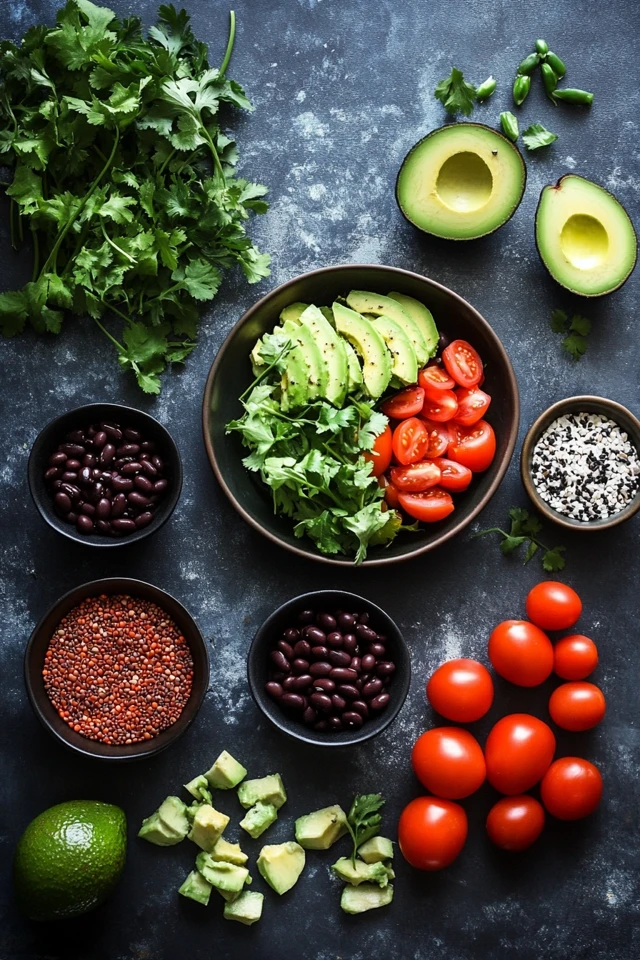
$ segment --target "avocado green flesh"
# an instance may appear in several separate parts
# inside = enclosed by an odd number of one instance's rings
[[[393,887],[390,883],[383,889],[374,884],[364,883],[358,886],[347,884],[343,890],[341,901],[341,909],[348,914],[356,914],[391,904],[393,897]]]
[[[262,914],[264,896],[262,893],[250,891],[243,891],[237,898],[232,901],[225,904],[224,911],[224,918],[230,920],[234,920],[247,925],[251,925],[259,920]]]
[[[348,367],[348,394],[357,392],[363,385],[363,380],[362,369],[356,353],[352,345],[348,340],[344,340],[344,344],[347,355]]]
[[[292,888],[297,881],[305,865],[305,851],[298,843],[291,841],[280,844],[263,846],[257,861],[258,869],[261,875],[277,894],[282,895]]]
[[[362,376],[365,388],[371,397],[376,399],[382,395],[388,386],[391,376],[391,358],[381,335],[371,323],[359,313],[337,302],[332,305],[337,331],[349,341],[363,360]]]
[[[287,366],[281,380],[282,402],[283,410],[288,411],[304,405],[307,401],[308,391],[308,385],[311,375],[303,350],[296,344],[287,356]]]
[[[307,327],[320,352],[322,361],[327,374],[327,380],[324,395],[328,401],[336,406],[341,407],[347,395],[348,377],[348,361],[344,343],[318,307],[311,305],[305,310],[300,319],[301,324]]]
[[[392,376],[396,377],[404,385],[413,384],[417,382],[418,366],[415,351],[411,341],[401,326],[389,317],[383,315],[373,319],[373,325],[381,335],[391,356],[392,366]]]
[[[307,400],[326,396],[328,381],[328,368],[324,362],[319,348],[310,329],[303,323],[295,323],[291,321],[286,321],[283,327],[283,332],[289,336],[301,349],[310,372],[310,376],[307,386]]]
[[[435,356],[438,348],[440,335],[431,312],[426,306],[419,301],[409,296],[394,292],[390,292],[389,298],[398,302],[413,320],[420,330],[427,346],[429,353],[429,357]]]
[[[621,286],[633,270],[637,256],[637,238],[633,225],[622,205],[609,193],[597,184],[576,175],[569,175],[562,178],[556,185],[543,188],[536,216],[536,240],[540,257],[553,278],[564,287],[579,295],[592,297],[606,295]]]
[[[395,321],[406,333],[413,345],[417,361],[421,366],[425,364],[429,357],[429,348],[419,328],[412,318],[398,302],[389,297],[366,291],[360,291],[352,290],[347,297],[347,304],[352,310],[364,314],[372,314],[376,316],[386,316]]]
[[[298,322],[302,314],[307,308],[309,305],[302,302],[295,302],[288,305],[281,311],[280,316],[281,321],[284,323],[288,321]]]

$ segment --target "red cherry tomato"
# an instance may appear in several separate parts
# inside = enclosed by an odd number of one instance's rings
[[[493,787],[500,792],[509,795],[521,794],[532,788],[543,776],[551,764],[556,745],[555,737],[550,727],[536,717],[526,714],[511,714],[498,721],[489,733],[485,746],[485,757],[487,769],[487,778]]]
[[[412,752],[412,765],[417,777],[427,790],[439,797],[447,799],[462,799],[477,791],[486,778],[486,765],[482,750],[478,742],[468,731],[455,727],[439,727],[425,732],[417,739]]]
[[[423,388],[419,386],[414,386],[406,389],[385,401],[381,407],[383,413],[391,419],[400,420],[415,416],[421,412],[425,397],[425,392]]]
[[[425,457],[431,459],[442,457],[446,454],[451,440],[451,436],[449,428],[447,424],[424,419],[424,423],[427,430],[428,438],[428,448]]]
[[[453,391],[447,390],[441,390],[437,395],[431,396],[427,394],[423,405],[422,412],[423,417],[438,422],[445,422],[454,418],[458,410],[458,402]]]
[[[399,492],[421,492],[438,484],[441,477],[440,468],[432,461],[427,460],[400,467],[392,467],[390,472],[391,482]]]
[[[467,467],[475,473],[484,471],[490,466],[494,458],[496,449],[496,438],[492,427],[487,421],[481,420],[474,425],[467,428],[457,424],[452,431],[451,441],[448,447],[447,457]]]
[[[413,518],[425,523],[438,522],[454,511],[454,504],[450,494],[438,487],[433,487],[420,493],[405,493],[399,492],[398,498],[401,509]]]
[[[390,427],[387,425],[384,430],[375,440],[372,450],[363,454],[365,459],[373,464],[372,471],[373,476],[378,477],[382,475],[388,468],[390,464],[392,455],[392,435]]]
[[[460,723],[474,722],[486,714],[490,708],[493,701],[494,691],[492,678],[487,669],[480,663],[471,659],[461,658],[445,662],[435,671],[428,682],[426,690],[428,700],[436,711],[449,720]]]
[[[468,488],[473,477],[472,471],[460,464],[448,459],[440,457],[433,461],[440,469],[441,473],[440,486],[444,489],[456,492],[460,492]]]
[[[469,388],[478,384],[483,374],[483,365],[479,355],[471,345],[465,340],[455,340],[444,349],[442,356],[443,362],[448,373],[460,386]]]
[[[405,465],[422,460],[426,455],[429,445],[428,431],[423,421],[416,418],[409,418],[401,422],[394,431],[392,445],[394,456],[399,463]]]
[[[571,682],[560,685],[552,694],[549,701],[549,712],[553,721],[561,728],[574,732],[584,731],[592,728],[599,724],[605,716],[606,708],[606,700],[600,688],[593,684],[585,682]]]
[[[595,670],[598,663],[598,652],[595,643],[588,637],[581,635],[572,635],[563,638],[554,645],[554,671],[560,677],[566,680],[582,680]]]
[[[399,509],[398,492],[397,490],[385,475],[377,479],[379,484],[384,490],[384,498],[389,507],[393,509]]]
[[[483,418],[491,403],[491,397],[486,393],[477,387],[471,388],[458,388],[456,391],[456,397],[458,405],[458,409],[455,416],[455,422],[465,426],[470,426],[476,423]]]
[[[584,759],[575,757],[565,757],[555,761],[549,768],[543,778],[540,789],[543,803],[549,813],[560,820],[575,820],[590,815],[598,806],[601,798],[603,786],[601,774],[596,766]]]
[[[458,804],[445,799],[425,796],[416,798],[407,805],[401,814],[398,826],[398,840],[400,849],[407,862],[418,869],[432,871],[443,869],[452,863],[460,853],[466,841],[468,830],[467,816],[463,808]]]
[[[543,683],[552,672],[554,658],[552,645],[546,634],[536,626],[526,621],[508,620],[497,625],[490,637],[488,647],[489,658],[496,671],[508,681],[523,687],[532,687]]]
[[[501,798],[491,809],[486,820],[487,833],[492,842],[502,849],[513,852],[520,852],[532,845],[539,836],[544,826],[545,814],[542,805],[534,798],[528,795]]]
[[[435,394],[443,390],[451,390],[456,386],[455,382],[439,364],[430,364],[419,372],[418,379],[419,385],[424,389],[426,393]]]
[[[556,581],[544,581],[532,588],[527,597],[526,604],[527,615],[531,621],[543,629],[552,631],[567,629],[573,626],[580,617],[582,610],[582,603],[579,596],[571,587]]]

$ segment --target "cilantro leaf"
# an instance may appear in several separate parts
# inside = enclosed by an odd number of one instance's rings
[[[541,123],[534,123],[527,128],[522,134],[522,138],[528,150],[532,151],[551,144],[558,139],[557,135],[548,130]]]
[[[543,556],[542,561],[543,568],[548,572],[554,572],[564,569],[566,562],[561,554],[567,549],[561,545],[550,550],[546,550]]]
[[[568,317],[565,311],[557,309],[552,312],[551,319],[551,326],[553,331],[557,333],[563,333],[567,330],[568,324]]]
[[[572,316],[570,326],[570,330],[575,332],[583,336],[587,336],[591,330],[591,321],[587,318],[578,314]]]
[[[511,523],[509,532],[497,527],[484,530],[474,534],[475,538],[491,533],[497,533],[501,535],[500,549],[503,554],[508,555],[516,551],[526,543],[527,547],[524,557],[524,564],[529,563],[539,550],[543,550],[542,559],[542,565],[545,570],[550,571],[563,569],[565,565],[565,559],[560,555],[566,550],[564,546],[550,548],[540,541],[537,535],[542,531],[542,524],[536,515],[532,514],[525,508],[513,508],[508,511]]]
[[[378,834],[382,818],[379,812],[386,802],[380,794],[356,795],[347,818],[347,827],[353,842],[352,861],[355,865],[355,860],[358,848],[369,839]]]
[[[569,321],[567,313],[561,310],[556,310],[552,312],[551,325],[554,332],[566,334],[561,343],[563,348],[574,360],[579,360],[587,350],[587,336],[591,329],[591,321],[582,315],[574,314]]]
[[[463,74],[460,70],[453,68],[449,76],[438,83],[434,92],[435,97],[442,103],[449,114],[454,115],[461,113],[465,116],[469,116],[473,111],[476,98],[476,88],[471,84],[465,81]]]

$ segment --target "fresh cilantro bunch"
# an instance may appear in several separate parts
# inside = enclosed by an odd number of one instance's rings
[[[525,508],[512,508],[509,512],[509,517],[511,521],[509,533],[500,528],[492,528],[478,532],[475,536],[481,536],[491,533],[499,533],[503,538],[500,543],[500,548],[504,555],[510,554],[526,543],[528,548],[525,553],[524,564],[528,563],[540,549],[544,551],[542,555],[542,565],[544,570],[548,572],[561,571],[565,566],[565,560],[562,553],[567,549],[563,546],[549,548],[538,539],[537,535],[542,529],[542,523]]]
[[[66,311],[92,318],[116,348],[121,366],[133,372],[144,392],[159,393],[161,373],[169,363],[183,362],[195,345],[200,303],[212,300],[221,284],[223,269],[239,264],[250,284],[268,275],[269,257],[258,252],[244,230],[249,214],[266,212],[265,187],[235,177],[236,145],[220,128],[219,107],[223,103],[247,110],[252,108],[240,85],[226,76],[236,31],[233,12],[226,53],[219,69],[209,67],[206,46],[194,38],[187,13],[167,4],[160,7],[157,24],[144,35],[139,17],[118,20],[112,11],[85,0],[71,0],[58,12],[56,27],[34,26],[19,45],[0,43],[0,164],[15,168],[10,186],[12,244],[17,248],[29,230],[34,252],[32,280],[21,290],[0,294],[0,328],[6,337],[21,333],[28,321],[38,333],[59,333]]]
[[[587,337],[591,329],[591,321],[587,318],[576,313],[570,319],[565,311],[558,309],[553,311],[551,318],[551,326],[554,332],[565,335],[562,341],[562,346],[574,360],[579,360],[587,350]]]

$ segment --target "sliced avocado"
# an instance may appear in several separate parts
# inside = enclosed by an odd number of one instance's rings
[[[280,320],[284,323],[287,321],[299,322],[301,315],[308,306],[308,304],[300,302],[295,302],[288,305],[280,312]]]
[[[247,771],[245,767],[236,760],[224,749],[218,757],[210,769],[206,772],[205,776],[211,787],[219,789],[231,789],[237,786],[247,775]]]
[[[364,883],[356,887],[348,884],[344,887],[341,899],[341,907],[346,914],[357,914],[390,904],[393,899],[393,886],[389,884],[383,889],[373,884]]]
[[[272,804],[259,801],[251,807],[239,825],[243,829],[253,838],[256,839],[263,833],[277,820],[278,816],[276,807]]]
[[[242,806],[246,809],[250,808],[260,801],[266,804],[272,804],[277,810],[288,800],[281,775],[277,773],[258,779],[248,780],[241,784],[238,790],[238,798]]]
[[[300,319],[301,324],[308,327],[314,340],[320,351],[327,371],[328,377],[325,396],[328,401],[338,407],[342,406],[346,397],[348,369],[348,361],[343,341],[326,319],[321,310],[312,304],[305,310]]]
[[[229,822],[230,818],[218,811],[208,804],[203,804],[196,812],[188,838],[209,853],[222,834]]]
[[[370,864],[392,859],[394,854],[392,841],[382,836],[375,836],[359,847],[357,851],[358,855],[365,863]]]
[[[391,357],[380,334],[371,323],[355,311],[336,302],[332,305],[338,332],[350,342],[363,360],[362,378],[368,395],[375,399],[382,395],[388,386],[391,376]]]
[[[305,355],[301,347],[296,344],[287,356],[287,365],[281,380],[281,406],[283,411],[293,410],[305,405],[308,400],[309,393],[308,389],[310,380],[312,376],[312,372],[307,363]]]
[[[392,360],[392,375],[398,379],[403,385],[413,384],[417,382],[418,367],[415,350],[411,341],[401,326],[389,317],[383,315],[375,318],[372,322],[383,338]]]
[[[522,156],[514,144],[495,130],[480,124],[466,122],[446,125],[430,133],[413,147],[403,162],[396,181],[396,200],[403,215],[418,229],[438,237],[457,240],[473,239],[491,233],[508,221],[520,204],[526,183],[526,169]]]
[[[240,893],[250,874],[246,868],[223,861],[216,861],[207,853],[203,851],[196,857],[196,865],[197,869],[209,883],[217,889],[226,893]]]
[[[305,851],[299,844],[293,841],[289,841],[281,844],[264,846],[261,850],[257,862],[258,869],[261,875],[277,893],[281,895],[285,893],[295,885],[305,865]]]
[[[328,370],[318,346],[310,329],[306,324],[287,321],[283,327],[283,332],[289,336],[300,348],[303,352],[310,372],[307,400],[326,396],[328,380]]]
[[[336,326],[335,325],[334,317],[330,307],[326,306],[320,306],[319,308],[322,314],[332,327]]]
[[[429,357],[435,356],[439,345],[439,333],[432,314],[430,310],[421,302],[413,298],[397,292],[391,292],[388,297],[398,302],[419,328],[426,343],[429,351]]]
[[[212,797],[209,787],[209,783],[205,775],[199,775],[183,786],[196,800],[211,803]]]
[[[246,925],[251,925],[256,922],[261,918],[264,899],[263,893],[248,891],[243,891],[236,899],[225,904],[223,915],[225,919],[237,921]]]
[[[230,843],[221,836],[216,842],[210,854],[214,860],[228,862],[242,867],[247,862],[248,858],[246,854],[242,852],[239,844],[234,844]]]
[[[143,820],[138,836],[156,845],[163,846],[170,846],[181,842],[187,835],[189,831],[189,821],[187,815],[187,806],[180,798],[173,796],[168,796],[154,813],[149,817]]]
[[[364,882],[370,882],[378,884],[381,887],[386,887],[389,879],[387,871],[383,863],[379,863],[368,864],[361,860],[357,859],[353,862],[350,858],[342,857],[337,862],[332,865],[332,869],[339,878],[353,885],[359,885]]]
[[[209,902],[212,886],[202,875],[197,869],[188,875],[178,891],[183,896],[191,899],[206,906]]]
[[[330,848],[334,842],[347,833],[347,818],[343,809],[338,805],[333,805],[316,811],[295,820],[295,834],[297,842],[306,849],[312,849],[325,850]]]
[[[347,355],[348,367],[348,383],[347,394],[355,394],[363,387],[363,378],[362,369],[355,350],[349,341],[345,339],[343,341]]]
[[[631,220],[619,201],[601,186],[579,176],[571,174],[561,178],[556,185],[543,187],[536,215],[536,242],[541,259],[552,277],[563,286],[576,294],[587,297],[602,296],[620,287],[630,275],[635,265],[637,256],[637,237]]]
[[[413,344],[417,361],[422,366],[427,360],[429,356],[429,349],[420,329],[410,316],[399,303],[392,299],[369,291],[363,291],[351,290],[347,297],[347,303],[354,311],[371,314],[375,316],[385,316],[395,321],[405,332]]]

